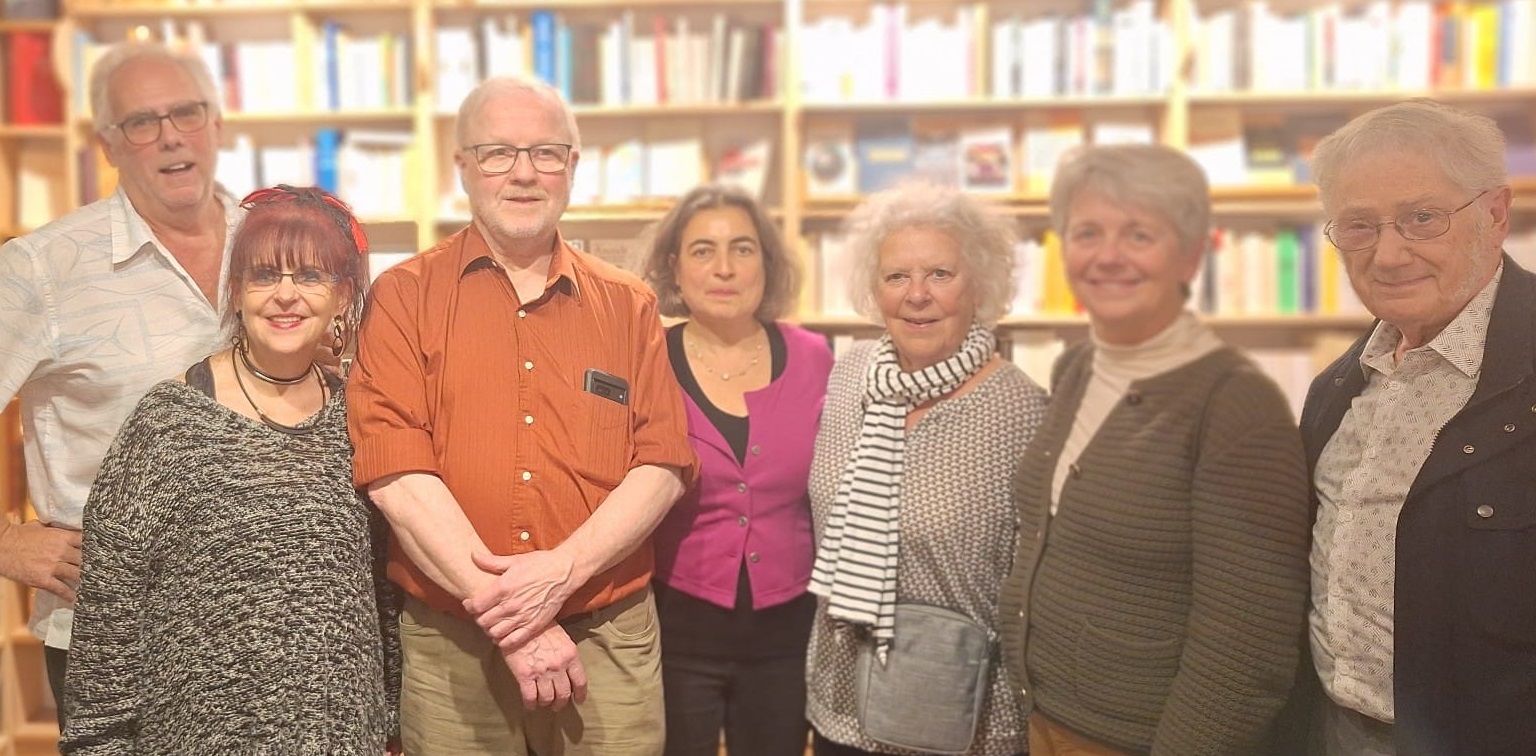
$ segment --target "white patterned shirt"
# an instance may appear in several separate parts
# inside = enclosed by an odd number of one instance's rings
[[[0,407],[20,397],[29,494],[41,522],[79,529],[87,496],[101,462],[124,419],[153,384],[179,374],[227,341],[221,324],[224,302],[210,303],[187,272],[163,246],[120,188],[114,195],[77,210],[0,247]],[[49,647],[68,648],[73,613],[69,604],[51,593],[38,591],[30,627]],[[225,264],[218,287],[221,299],[226,286],[229,242],[243,213],[232,196],[220,188],[217,194],[226,211]]]
[[[1423,346],[1407,351],[1396,365],[1394,353],[1403,336],[1397,327],[1379,322],[1358,360],[1367,381],[1319,457],[1313,479],[1320,502],[1311,555],[1310,638],[1315,664],[1325,690],[1338,704],[1385,722],[1394,722],[1393,640],[1396,525],[1402,505],[1443,426],[1467,403],[1477,385],[1491,311],[1502,272],[1502,264],[1492,279],[1439,335]]]

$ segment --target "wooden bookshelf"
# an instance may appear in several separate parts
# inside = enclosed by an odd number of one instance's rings
[[[325,22],[334,21],[369,34],[388,33],[410,42],[403,70],[414,99],[399,107],[333,110],[297,108],[283,112],[224,112],[226,139],[239,132],[278,144],[326,128],[407,133],[406,180],[400,183],[407,210],[365,218],[371,238],[389,240],[391,249],[425,249],[469,221],[444,198],[458,190],[451,158],[456,101],[440,101],[437,86],[439,31],[463,26],[478,36],[482,23],[514,18],[526,27],[533,12],[550,9],[572,24],[606,24],[630,16],[638,33],[651,34],[653,18],[706,20],[723,13],[734,20],[776,28],[775,92],[739,101],[620,105],[581,103],[572,106],[591,149],[646,135],[647,129],[696,122],[707,147],[741,132],[767,140],[772,149],[762,198],[805,264],[806,277],[798,321],[831,334],[873,335],[878,327],[860,319],[826,315],[816,297],[829,281],[819,281],[816,252],[800,242],[837,227],[862,198],[856,195],[812,197],[807,190],[803,163],[809,135],[825,126],[895,116],[950,125],[1005,125],[1013,130],[1013,190],[985,198],[1033,236],[1048,225],[1048,198],[1025,180],[1019,137],[1032,117],[1066,113],[1083,122],[1127,116],[1147,122],[1158,142],[1185,149],[1215,111],[1236,110],[1245,118],[1304,112],[1352,114],[1411,97],[1427,96],[1486,112],[1519,110],[1536,113],[1536,82],[1507,87],[1400,87],[1202,92],[1198,78],[1201,14],[1244,5],[1240,0],[1157,0],[1155,14],[1168,28],[1173,65],[1167,87],[1153,94],[968,95],[930,99],[820,97],[802,92],[803,60],[811,26],[830,15],[866,19],[877,0],[368,0],[185,0],[171,3],[130,0],[65,0],[65,17],[57,21],[0,20],[0,32],[54,32],[57,43],[69,46],[77,33],[95,35],[102,41],[201,24],[215,42],[281,38],[297,44],[294,89],[302,103],[316,101],[312,71]],[[56,180],[71,204],[82,196],[76,156],[94,149],[89,116],[74,95],[85,82],[66,81],[66,125],[20,126],[0,121],[0,236],[23,233],[13,189],[18,183],[18,153],[43,150],[59,159]],[[1303,314],[1299,315],[1217,315],[1206,318],[1228,339],[1243,346],[1285,346],[1315,350],[1321,360],[1371,323],[1364,315]],[[0,756],[27,754],[54,735],[36,711],[21,716],[19,670],[42,652],[11,613],[0,616]],[[1311,186],[1255,185],[1214,188],[1212,202],[1217,224],[1307,224],[1321,220],[1315,190]],[[573,237],[630,237],[665,214],[672,200],[664,197],[603,204],[574,204],[562,219]],[[985,6],[992,22],[1009,14],[1084,13],[1094,4],[1081,0],[909,0],[915,15]],[[1081,315],[1012,316],[1001,323],[1005,332],[1043,332],[1078,338],[1088,327]],[[1525,228],[1536,225],[1536,177],[1520,177],[1514,182],[1516,221]],[[4,507],[22,506],[15,435],[0,448],[15,459]],[[69,49],[54,51],[66,79],[72,76]],[[1271,4],[1289,9],[1328,5],[1325,0]],[[1301,66],[1301,57],[1272,56]]]

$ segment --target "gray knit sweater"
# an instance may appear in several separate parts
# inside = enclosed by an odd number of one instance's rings
[[[1308,486],[1299,436],[1279,389],[1235,349],[1222,348],[1177,369],[1134,383],[1085,449],[1061,491],[1058,515],[1049,516],[1052,472],[1090,377],[1093,349],[1085,343],[1067,351],[1056,365],[1052,403],[1044,425],[1026,452],[1013,489],[1021,517],[1017,557],[1002,594],[1004,653],[1013,682],[1044,715],[1094,740],[1134,753],[1179,756],[1243,754],[1256,750],[1294,682],[1308,586]]]
[[[309,421],[315,431],[304,435],[282,434],[234,412],[185,383],[167,381],[153,388],[130,415],[105,458],[85,509],[82,575],[68,669],[62,749],[67,754],[382,754],[393,725],[390,685],[398,658],[392,590],[381,577],[382,519],[353,491],[344,399],[338,383],[326,407]]]

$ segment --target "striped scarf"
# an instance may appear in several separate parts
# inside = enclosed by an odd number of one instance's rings
[[[817,550],[810,586],[811,592],[828,599],[828,614],[835,619],[872,627],[877,647],[886,647],[894,636],[894,618],[898,581],[899,509],[904,462],[905,422],[911,408],[954,392],[992,358],[996,346],[992,331],[974,323],[958,351],[946,360],[910,374],[901,371],[890,335],[881,338],[865,378],[864,411],[859,438],[840,478]]]

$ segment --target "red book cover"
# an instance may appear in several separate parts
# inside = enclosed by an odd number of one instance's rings
[[[669,38],[666,27],[666,19],[660,15],[653,17],[653,33],[655,56],[657,99],[657,103],[668,103],[676,93],[669,92],[668,79],[668,59],[667,50]],[[679,40],[678,44],[682,44],[683,40]]]
[[[10,35],[6,63],[7,115],[10,123],[20,125],[59,124],[63,122],[63,94],[53,67],[51,55],[51,35],[46,32],[18,32]]]

